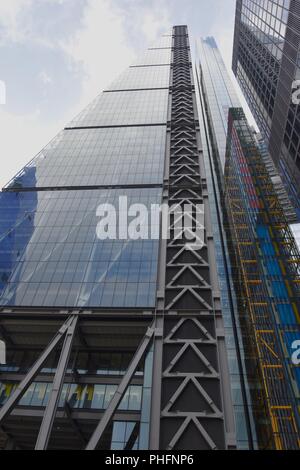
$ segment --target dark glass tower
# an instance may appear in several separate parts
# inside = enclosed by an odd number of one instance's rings
[[[199,128],[187,27],[178,25],[157,42],[107,90],[98,97],[10,182],[0,195],[0,338],[6,347],[6,364],[0,366],[0,447],[8,449],[223,449],[236,448],[235,422],[232,403],[224,323],[221,303],[222,275],[218,278],[209,188]],[[150,210],[150,205],[164,203],[175,208],[168,238],[164,240],[161,219],[154,228],[159,237],[130,237],[126,229],[127,207],[120,204],[119,197],[127,197],[128,209],[133,204],[142,204]],[[204,210],[201,250],[193,250],[185,231],[178,234],[174,223],[180,219],[185,203],[192,207],[190,223],[197,227],[196,211],[199,204]],[[118,208],[118,227],[123,236],[102,240],[97,237],[98,208],[101,203]]]
[[[299,105],[293,103],[292,97],[293,89],[293,82],[300,79],[300,0],[267,0],[263,2],[255,0],[237,0],[233,61],[233,70],[237,78],[264,137],[268,143],[271,156],[282,177],[292,202],[300,219],[299,187],[300,177],[300,110]]]

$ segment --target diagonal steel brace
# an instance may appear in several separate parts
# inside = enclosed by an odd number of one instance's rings
[[[99,443],[102,436],[110,422],[121,401],[134,374],[138,366],[146,351],[153,336],[155,331],[154,327],[155,323],[153,322],[150,328],[149,327],[132,360],[127,370],[114,395],[108,407],[104,413],[101,420],[95,430],[85,450],[95,450]]]

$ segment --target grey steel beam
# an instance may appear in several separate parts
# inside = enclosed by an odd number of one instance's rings
[[[2,426],[0,428],[0,451],[3,450],[15,450],[17,447],[15,442],[10,433],[8,433],[6,429]]]
[[[163,342],[164,319],[163,315],[159,315],[156,320],[156,332],[154,340],[153,366],[152,381],[151,407],[149,441],[149,450],[159,450],[160,436],[161,405],[162,374]]]
[[[149,448],[152,450],[159,450],[160,432],[161,404],[162,373],[163,353],[164,312],[165,300],[165,286],[166,282],[165,278],[166,274],[167,254],[167,241],[161,238],[160,245],[160,249],[158,277],[157,308],[155,316],[155,332],[153,352],[152,390],[151,398],[151,402],[149,438]],[[162,202],[167,204],[168,200],[168,192],[164,190],[164,194]],[[168,143],[167,146],[169,148]]]
[[[140,428],[140,424],[141,423],[137,422],[134,427],[132,432],[125,446],[124,450],[132,450],[137,438],[139,434]]]
[[[87,441],[79,426],[72,416],[72,410],[68,402],[66,402],[65,405],[65,411],[67,416],[74,431],[77,435],[78,437],[81,441],[83,446],[86,446],[87,442]]]
[[[0,324],[0,339],[3,339],[5,341],[6,345],[11,347],[15,346],[13,341],[12,340],[9,336],[4,327]]]
[[[9,398],[0,411],[0,425],[6,417],[17,404],[23,395],[39,373],[49,356],[56,347],[60,342],[65,334],[72,320],[71,316],[62,326],[34,365],[21,382],[13,393]]]
[[[72,418],[76,421],[89,421],[89,423],[98,423],[103,415],[103,411],[95,410],[89,410],[85,411],[82,409],[72,408]],[[28,407],[24,408],[20,407],[12,411],[12,416],[14,417],[36,419],[40,418],[42,420],[44,413],[44,409],[37,407]],[[123,421],[130,422],[139,421],[141,418],[141,413],[138,411],[128,411],[125,415],[123,411],[119,410],[115,413],[114,418],[118,421]],[[58,419],[65,420],[66,418],[66,414],[65,410],[58,409],[56,416]]]
[[[150,327],[149,327],[132,360],[110,403],[108,407],[104,413],[102,418],[95,430],[85,450],[95,450],[99,443],[102,436],[110,422],[121,401],[136,370],[145,353],[154,334],[155,328],[155,323],[154,321]]]
[[[9,438],[7,442],[4,450],[8,451],[12,451],[16,450],[16,446],[14,441],[13,440]]]
[[[69,360],[76,331],[76,327],[78,322],[78,315],[73,315],[70,323],[65,333],[65,337],[54,379],[52,389],[40,429],[35,448],[35,450],[46,450],[48,445],[57,409],[60,397]]]

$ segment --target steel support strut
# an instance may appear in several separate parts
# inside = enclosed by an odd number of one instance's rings
[[[39,373],[49,356],[61,341],[69,327],[73,321],[73,316],[68,318],[66,322],[62,326],[39,358],[9,398],[0,411],[0,425],[18,403],[35,378]]]
[[[35,450],[43,450],[47,449],[59,401],[69,360],[78,321],[78,316],[74,315],[65,334],[65,337],[56,371],[50,396],[44,415],[37,440]]]
[[[154,334],[155,328],[154,329],[155,323],[153,322],[150,328],[149,327],[132,360],[110,403],[108,407],[104,413],[102,418],[95,430],[85,450],[96,450],[102,436],[110,422],[122,399],[134,374],[136,371],[139,364],[145,353]]]

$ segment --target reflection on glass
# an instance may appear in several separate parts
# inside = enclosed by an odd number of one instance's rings
[[[97,238],[96,229],[98,221],[96,211],[99,204],[109,203],[118,209],[119,197],[126,196],[128,200],[128,207],[137,202],[145,205],[150,213],[150,204],[159,204],[161,200],[161,189],[80,190],[72,191],[4,193],[0,194],[0,227],[8,217],[10,228],[0,238],[0,276],[2,272],[2,293],[0,289],[0,305],[47,307],[51,306],[64,307],[149,307],[155,305],[156,278],[159,240],[101,240]],[[17,215],[11,218],[17,201]]]
[[[166,136],[166,126],[148,126],[143,127],[108,128],[64,130],[47,146],[40,152],[34,160],[19,173],[9,185],[10,188],[32,188],[61,187],[128,184],[158,184],[163,182],[163,172]],[[34,178],[31,176],[34,170]]]
[[[59,407],[63,407],[66,400],[71,408],[84,409],[106,409],[117,389],[117,385],[97,384],[64,384],[59,402]],[[19,402],[19,406],[28,406],[43,407],[47,405],[52,388],[52,383],[32,383]],[[138,385],[131,385],[128,388],[119,407],[120,410],[126,411],[128,410],[137,411],[141,410],[142,386]],[[17,384],[9,383],[0,383],[0,405],[3,405],[9,397]]]

